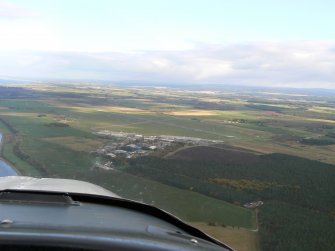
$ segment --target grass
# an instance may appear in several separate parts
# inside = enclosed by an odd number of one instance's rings
[[[45,141],[59,145],[72,150],[79,151],[88,152],[95,151],[104,144],[104,140],[100,139],[96,139],[80,137],[67,136],[65,137],[57,137],[43,138]]]
[[[18,171],[19,171],[21,175],[26,176],[37,177],[41,177],[40,173],[32,166],[26,162],[22,160],[15,155],[13,151],[14,144],[12,143],[6,143],[4,146],[3,152],[3,156],[6,160],[10,160],[10,163],[14,166],[15,166]]]
[[[0,122],[0,131],[3,135],[2,148],[2,157],[8,161],[13,165],[14,165],[19,172],[23,175],[27,176],[40,177],[40,175],[38,171],[32,166],[26,162],[22,160],[15,155],[13,150],[15,143],[13,137],[13,135],[4,124]]]
[[[191,224],[220,241],[221,241],[228,245],[237,251],[259,251],[260,249],[258,234],[245,229],[228,227],[216,226],[210,226],[205,223],[191,223]]]
[[[23,151],[29,155],[34,159],[43,164],[47,170],[49,176],[53,177],[72,178],[76,178],[76,172],[87,171],[93,166],[95,159],[86,152],[74,150],[68,148],[61,145],[48,142],[37,138],[33,139],[25,137],[21,147]]]
[[[84,179],[104,187],[123,197],[151,204],[174,214],[184,220],[194,222],[211,222],[217,224],[223,224],[233,226],[237,226],[250,229],[255,228],[255,213],[251,210],[203,195],[191,191],[180,189],[147,179],[121,172],[116,171],[112,172],[101,171],[99,172],[88,172],[78,176]]]

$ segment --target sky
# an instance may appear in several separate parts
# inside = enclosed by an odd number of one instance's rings
[[[250,85],[285,87],[335,88],[335,10],[335,0],[253,0],[249,1],[233,0],[94,0],[0,0],[0,78],[37,79],[90,79],[114,81],[135,81],[153,83],[168,83]]]

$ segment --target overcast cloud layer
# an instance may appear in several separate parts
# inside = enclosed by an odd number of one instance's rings
[[[182,0],[155,1],[151,0],[139,1],[125,0],[121,1],[59,0],[37,1],[15,0],[0,0],[0,78],[35,79],[90,79],[114,81],[137,81],[151,83],[167,83],[253,85],[292,87],[310,87],[335,88],[335,42],[331,25],[335,20],[334,12],[335,6],[334,1],[327,0],[309,1],[297,1],[283,0],[279,2],[262,0],[255,0],[247,6],[244,0],[231,1],[211,0],[202,1]]]
[[[30,17],[34,15],[35,14],[31,11],[24,8],[22,8],[16,5],[12,4],[8,2],[0,1],[0,18],[21,18]]]
[[[195,49],[183,51],[147,51],[128,53],[119,53],[47,52],[0,52],[0,76],[7,76],[29,78],[82,79],[95,79],[116,81],[121,80],[131,80],[166,83],[203,83],[251,85],[275,86],[312,87],[335,88],[335,41],[312,41],[300,41],[302,42],[237,44],[225,45],[198,45]]]

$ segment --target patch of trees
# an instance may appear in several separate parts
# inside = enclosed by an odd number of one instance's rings
[[[333,250],[335,246],[335,238],[334,234],[335,222],[334,218],[327,213],[309,209],[277,201],[269,201],[262,206],[259,214],[260,234],[261,238],[260,239],[262,250],[280,251],[285,250],[305,251],[324,250]]]
[[[261,200],[266,203],[260,209],[261,220],[262,244],[263,250],[314,250],[309,247],[321,246],[323,250],[331,250],[330,245],[334,245],[334,237],[329,234],[335,227],[334,219],[331,215],[335,207],[335,166],[307,159],[281,154],[271,154],[261,156],[259,161],[251,163],[238,161],[234,162],[223,160],[219,162],[182,160],[178,159],[165,159],[154,157],[146,157],[128,160],[124,165],[124,170],[134,175],[141,176],[184,189],[191,189],[197,192],[233,203],[237,202],[241,204],[255,200]],[[239,180],[243,179],[269,183],[274,183],[279,185],[266,187],[262,189],[244,188],[210,182],[214,178],[224,178],[228,180]],[[329,232],[324,232],[325,227]]]
[[[128,160],[125,170],[133,174],[146,177],[185,189],[192,187],[197,191],[204,194],[232,202],[236,200],[242,203],[255,199],[275,199],[299,205],[305,207],[317,209],[328,210],[335,208],[335,200],[330,199],[335,197],[335,167],[329,164],[325,164],[320,162],[291,156],[282,154],[268,154],[260,157],[259,161],[250,163],[246,160],[242,162],[238,160],[234,163],[230,160],[217,162],[203,161],[199,160],[195,161],[186,160],[164,159],[156,157],[146,157]],[[213,178],[221,178],[237,180],[241,179],[252,180],[259,180],[260,182],[274,182],[284,186],[279,186],[269,187],[260,191],[252,189],[246,189],[240,190],[229,186],[215,184],[209,181]]]
[[[335,140],[335,132],[328,132],[326,135],[327,137],[334,138]]]
[[[72,98],[85,99],[87,98],[87,94],[78,93],[74,92],[48,92],[47,94],[52,97],[65,98]]]
[[[331,139],[323,138],[304,138],[300,140],[300,143],[308,145],[315,145],[320,146],[327,145],[331,145],[335,144],[335,140]]]
[[[37,93],[35,91],[26,89],[21,87],[16,87],[0,86],[0,97],[3,98],[7,98],[12,99],[26,97],[31,97],[36,96]]]
[[[252,104],[244,106],[246,107],[257,110],[269,111],[280,112],[285,110],[289,110],[286,108],[280,107],[268,105],[261,105]]]
[[[334,129],[335,127],[333,125],[323,124],[321,125],[322,129]]]
[[[277,142],[296,141],[300,141],[301,139],[301,137],[295,135],[287,134],[274,134],[276,135],[272,136],[272,139]]]
[[[318,123],[306,123],[303,125],[304,129],[306,129],[308,131],[319,133],[323,133],[327,130],[330,130],[335,128],[331,125]],[[331,119],[330,117],[326,119]]]

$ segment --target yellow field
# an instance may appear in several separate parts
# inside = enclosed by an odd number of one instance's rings
[[[226,227],[214,226],[210,226],[205,223],[192,223],[190,224],[198,228],[207,234],[224,243],[228,245],[237,251],[258,251],[260,250],[258,237],[257,233],[245,229],[239,228]]]
[[[24,112],[8,112],[8,108],[5,112],[0,112],[1,115],[15,116],[26,117],[37,117],[38,115],[38,113]],[[0,107],[0,110],[4,110],[6,109],[1,109]]]
[[[324,113],[335,114],[335,109],[330,107],[324,107],[314,106],[314,107],[307,110],[315,112]]]
[[[184,110],[182,111],[174,111],[166,112],[165,114],[177,116],[214,116],[218,114],[214,111],[210,110]]]
[[[90,107],[92,106],[83,107],[85,106],[76,107],[70,106],[72,107],[67,107],[73,109],[80,112],[89,112],[87,113],[96,112],[113,112],[129,114],[149,113],[151,112],[146,110],[135,108],[124,107],[118,106],[98,106]]]

